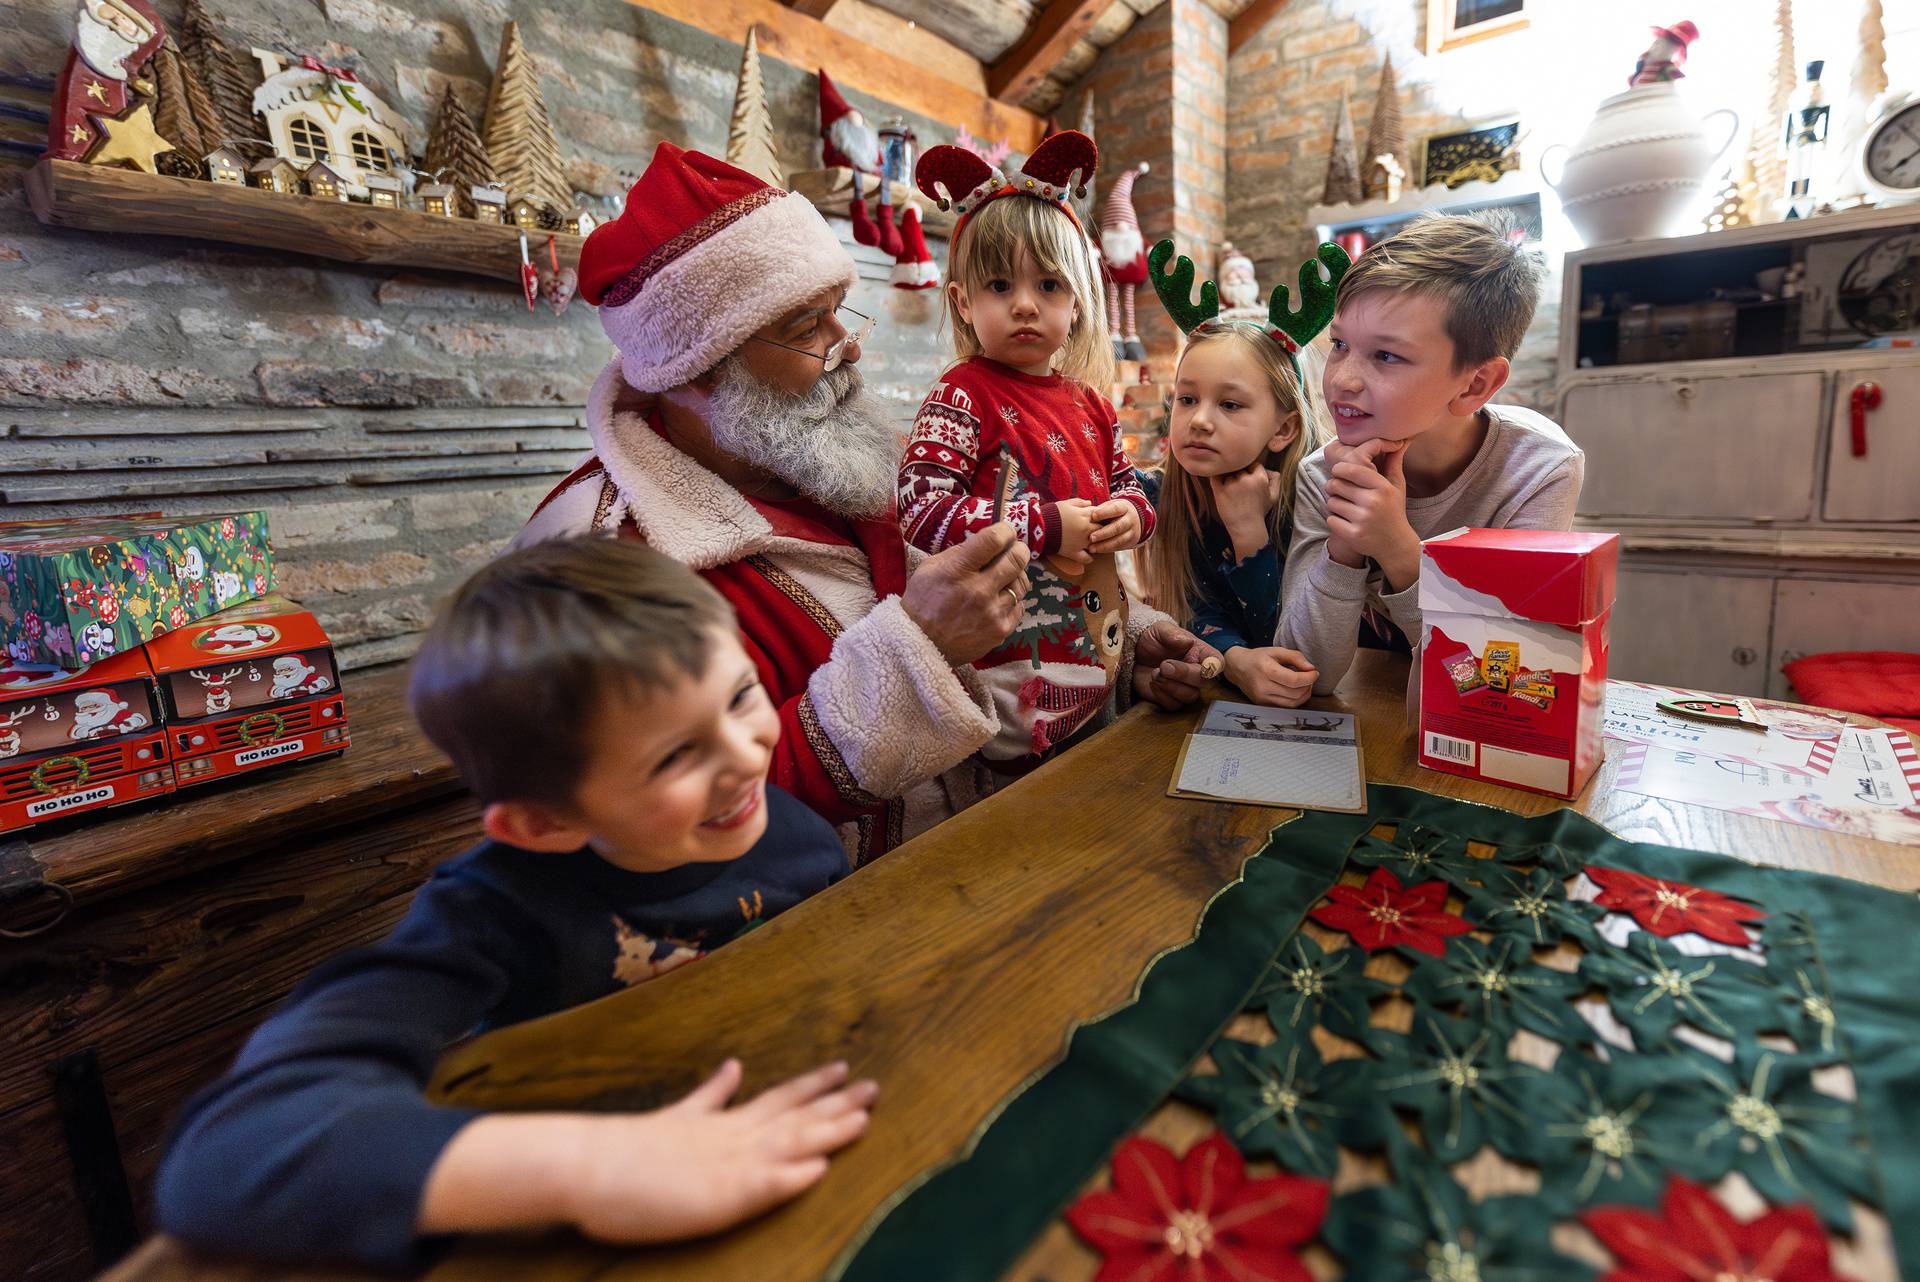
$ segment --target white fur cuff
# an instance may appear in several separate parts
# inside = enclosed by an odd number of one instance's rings
[[[600,324],[619,352],[626,383],[643,392],[659,392],[688,382],[740,347],[752,333],[808,299],[832,287],[852,288],[855,278],[855,262],[808,199],[790,192],[724,227],[667,264],[626,304],[599,308]]]
[[[813,673],[807,686],[818,720],[863,791],[890,799],[960,763],[986,743],[999,727],[992,702],[979,681],[965,682],[906,612],[899,597],[889,597],[835,640],[829,661]]]

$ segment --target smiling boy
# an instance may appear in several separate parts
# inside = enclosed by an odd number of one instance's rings
[[[1490,403],[1509,378],[1511,362],[1536,308],[1544,271],[1537,257],[1514,244],[1512,223],[1502,216],[1427,216],[1368,249],[1340,281],[1322,384],[1336,437],[1300,467],[1277,645],[1301,651],[1318,669],[1315,694],[1332,693],[1362,642],[1403,650],[1421,634],[1417,591],[1422,539],[1460,527],[1570,529],[1584,473],[1584,455],[1559,426],[1533,410]]]
[[[827,1155],[862,1134],[877,1088],[832,1063],[729,1109],[743,1069],[732,1059],[680,1102],[644,1113],[485,1113],[431,1104],[423,1090],[439,1054],[466,1034],[572,1007],[683,966],[845,875],[849,857],[830,825],[766,779],[781,725],[723,598],[691,571],[634,540],[556,540],[505,555],[470,578],[435,622],[415,659],[408,698],[416,719],[478,797],[486,840],[437,869],[391,937],[321,966],[250,1039],[225,1077],[189,1102],[160,1173],[156,1199],[161,1227],[193,1245],[287,1260],[341,1259],[390,1269],[416,1266],[432,1241],[452,1233],[570,1227],[611,1242],[655,1242],[716,1232],[798,1194],[825,1174]]]

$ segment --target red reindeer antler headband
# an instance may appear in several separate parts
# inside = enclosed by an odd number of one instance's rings
[[[952,209],[958,216],[954,234],[956,238],[969,217],[986,203],[1007,195],[1025,195],[1055,203],[1079,227],[1079,220],[1067,202],[1070,194],[1084,198],[1099,159],[1093,139],[1076,131],[1062,131],[1042,140],[1012,181],[975,153],[953,145],[938,145],[924,152],[915,169],[916,186],[943,210]]]

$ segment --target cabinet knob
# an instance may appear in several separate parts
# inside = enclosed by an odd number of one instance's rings
[[[1744,646],[1740,646],[1733,649],[1731,656],[1734,663],[1739,666],[1750,666],[1758,660],[1758,653],[1752,648]]]

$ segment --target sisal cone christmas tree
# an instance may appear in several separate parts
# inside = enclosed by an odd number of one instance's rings
[[[1403,170],[1407,169],[1404,130],[1397,84],[1391,57],[1389,55],[1383,64],[1365,149],[1361,159],[1363,168],[1371,165],[1375,157],[1385,154],[1392,154],[1400,164]]]
[[[1774,25],[1775,45],[1772,74],[1765,104],[1749,132],[1747,160],[1752,169],[1755,187],[1749,210],[1754,222],[1776,221],[1787,193],[1787,164],[1783,145],[1784,121],[1798,77],[1794,48],[1792,0],[1777,0]]]
[[[496,178],[490,159],[471,118],[449,85],[445,91],[432,123],[426,148],[425,163],[427,170],[455,187],[459,205],[464,216],[473,215],[470,187],[494,182]]]
[[[1355,154],[1354,128],[1351,115],[1349,90],[1343,81],[1320,203],[1330,205],[1359,201],[1362,194],[1360,170]]]
[[[510,21],[504,27],[498,60],[486,111],[483,132],[486,149],[496,175],[511,193],[545,202],[553,211],[569,208],[573,199],[541,92],[537,70],[519,36],[517,23]]]
[[[181,54],[171,38],[167,38],[155,52],[152,65],[154,92],[153,122],[156,132],[175,147],[158,162],[164,171],[179,176],[198,176],[201,158],[211,149],[205,141],[199,124],[194,117]]]
[[[755,30],[750,28],[744,43],[725,155],[728,162],[776,187],[785,187],[785,180],[779,161],[762,78]]]
[[[1873,105],[1889,84],[1885,68],[1886,52],[1882,0],[1861,0],[1861,14],[1858,33],[1858,49],[1852,66],[1842,131],[1833,155],[1843,159],[1844,168],[1835,195],[1841,199],[1865,196],[1862,177],[1852,160],[1873,118]]]
[[[186,75],[200,83],[210,101],[220,124],[215,136],[203,138],[211,148],[228,139],[237,141],[261,137],[252,107],[253,81],[220,36],[199,0],[185,0],[180,48],[186,64]]]

